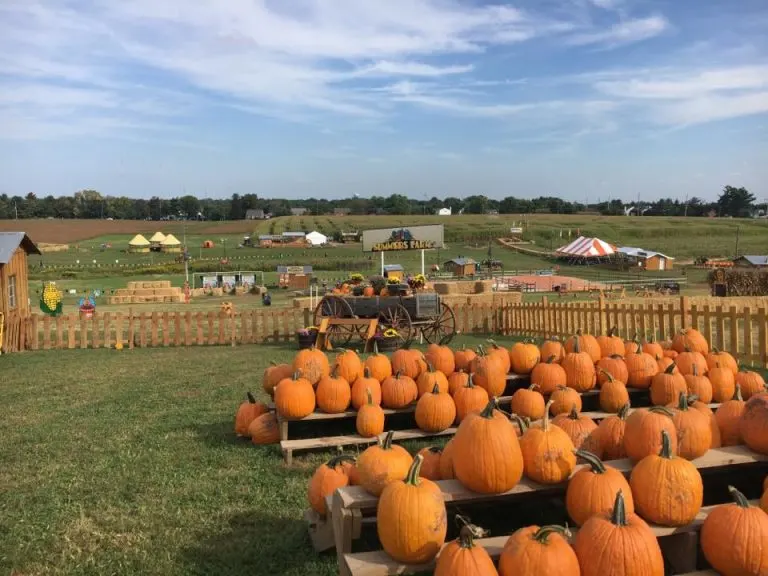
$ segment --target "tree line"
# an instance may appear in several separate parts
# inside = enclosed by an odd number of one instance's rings
[[[666,198],[650,202],[626,203],[616,199],[587,205],[554,197],[542,197],[527,199],[510,196],[499,200],[477,195],[464,198],[450,197],[443,199],[418,200],[399,194],[382,197],[337,199],[311,198],[296,200],[273,198],[261,198],[255,194],[235,194],[225,199],[198,198],[192,195],[170,198],[153,197],[148,199],[108,196],[94,190],[81,190],[70,196],[55,197],[50,195],[42,197],[32,192],[22,196],[0,195],[0,219],[52,218],[157,220],[168,219],[243,220],[250,210],[259,210],[274,217],[290,215],[292,209],[302,208],[310,215],[331,214],[337,209],[343,209],[354,215],[382,214],[403,215],[418,215],[435,214],[440,208],[450,208],[453,214],[530,214],[534,213],[571,214],[582,212],[593,212],[605,215],[623,215],[633,205],[632,213],[648,216],[719,216],[750,217],[766,211],[766,204],[758,205],[754,195],[742,187],[725,186],[716,202],[708,202],[696,197],[685,200]]]

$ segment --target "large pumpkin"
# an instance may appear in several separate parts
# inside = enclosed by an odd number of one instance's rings
[[[447,514],[441,491],[438,485],[430,480],[420,477],[419,473],[423,458],[420,454],[413,462],[404,479],[391,482],[383,490],[379,499],[377,509],[377,532],[384,551],[397,561],[410,564],[429,562],[437,555],[444,543],[447,531]]]
[[[674,412],[673,420],[677,433],[678,454],[683,458],[690,460],[696,459],[706,453],[712,446],[712,433],[709,419],[706,414],[689,406],[689,400],[685,393],[681,393],[678,400],[677,408]]]
[[[273,362],[265,370],[263,374],[262,386],[265,392],[271,396],[274,396],[274,387],[282,380],[291,376],[294,371],[292,365],[288,364],[277,364]]]
[[[671,439],[667,430],[661,430],[661,449],[659,454],[650,454],[635,464],[630,475],[630,484],[638,513],[648,521],[665,526],[683,526],[692,522],[700,511],[703,500],[703,484],[701,476],[695,465],[684,458],[676,457],[671,448]]]
[[[601,410],[610,413],[617,413],[625,405],[629,402],[629,394],[624,382],[614,378],[610,372],[601,369],[603,374],[607,379],[601,386],[599,394],[599,403]]]
[[[502,551],[499,561],[499,576],[549,576],[553,575],[562,576],[579,576],[580,572],[578,558],[567,540],[571,535],[567,528],[553,525],[540,527],[535,525],[522,528],[514,532],[508,539]],[[457,576],[462,573],[454,573]]]
[[[413,461],[409,453],[401,446],[392,444],[393,431],[389,431],[378,444],[368,447],[359,457],[357,463],[360,485],[370,493],[374,495],[379,496],[388,484],[405,478]]]
[[[415,418],[418,428],[427,432],[437,433],[448,429],[453,423],[456,418],[456,407],[453,399],[447,392],[447,384],[444,392],[436,382],[431,392],[426,394],[418,400],[415,411]]]
[[[280,430],[276,415],[270,412],[257,417],[249,426],[247,435],[250,436],[252,443],[256,445],[261,445],[274,444],[280,441]]]
[[[597,384],[601,386],[609,379],[604,372],[608,372],[615,379],[626,385],[629,375],[626,363],[622,355],[612,355],[600,359],[596,365],[597,375]]]
[[[555,336],[551,339],[543,342],[540,347],[540,358],[545,359],[552,357],[555,363],[559,363],[565,356],[565,349],[562,343]]]
[[[311,508],[323,517],[327,512],[326,497],[332,494],[336,489],[349,485],[349,479],[342,465],[344,461],[350,462],[354,463],[354,457],[346,455],[340,455],[319,466],[310,480],[308,487],[308,498]]]
[[[382,405],[387,408],[394,409],[400,409],[405,407],[417,399],[418,395],[418,389],[416,384],[413,379],[397,371],[394,375],[386,379],[382,384]]]
[[[591,358],[593,364],[600,360],[601,354],[600,346],[594,336],[587,334],[583,334],[579,328],[576,333],[565,341],[565,348],[566,354],[580,351],[588,354]]]
[[[651,336],[650,340],[644,341],[642,344],[642,351],[650,355],[655,358],[664,356],[664,350],[660,344],[654,340],[654,336]]]
[[[353,382],[359,377],[363,375],[363,364],[356,352],[353,350],[346,349],[338,353],[335,358],[334,365],[338,371],[338,375],[349,383]]]
[[[708,377],[711,383],[713,392],[712,397],[713,401],[723,403],[734,397],[736,384],[734,375],[728,368],[724,368],[717,365],[708,372]]]
[[[300,419],[306,417],[314,411],[316,402],[314,390],[309,380],[299,376],[300,372],[297,371],[292,378],[287,378],[281,381],[275,388],[275,392],[274,401],[276,410],[279,415],[287,419]]]
[[[621,490],[625,495],[625,508],[628,513],[634,513],[634,504],[630,487],[622,472],[610,466],[606,466],[598,456],[587,451],[578,450],[575,455],[588,464],[574,474],[569,481],[566,493],[566,508],[570,517],[577,526],[583,525],[590,517],[600,514],[607,514],[612,511],[616,493]]]
[[[294,372],[299,372],[300,376],[309,381],[313,386],[317,384],[321,377],[330,373],[330,366],[329,361],[325,353],[313,345],[312,347],[305,349],[299,351],[295,357],[292,366]]]
[[[658,365],[655,359],[648,354],[642,352],[635,354],[630,354],[625,357],[628,373],[627,386],[640,389],[646,389],[650,388],[653,376],[658,372]]]
[[[512,396],[511,401],[511,411],[519,416],[533,420],[538,420],[543,418],[545,410],[545,401],[543,395],[537,391],[538,386],[533,384],[527,388],[518,389]]]
[[[677,433],[672,419],[673,413],[665,407],[655,407],[648,409],[643,408],[634,410],[627,418],[624,439],[624,446],[628,457],[636,463],[649,455],[658,455],[662,447],[661,432],[666,431],[669,435],[672,451],[677,452]]]
[[[579,392],[585,392],[595,387],[596,381],[595,362],[600,359],[595,360],[587,351],[581,351],[581,347],[585,337],[574,336],[569,342],[573,342],[571,348],[567,353],[561,364],[566,373],[566,378],[567,386]]]
[[[536,426],[530,427],[520,440],[520,444],[526,474],[530,479],[543,484],[555,484],[565,481],[574,469],[576,464],[575,449],[572,440],[562,428],[550,424],[548,413],[552,399],[547,404],[545,415],[540,427]]]
[[[426,447],[421,449],[418,453],[423,459],[420,471],[420,477],[435,481],[441,480],[440,471],[440,464],[442,449],[433,446],[431,447]]]
[[[580,412],[582,408],[582,402],[581,395],[572,388],[560,386],[554,390],[550,396],[550,401],[548,404],[550,413],[554,416],[565,413],[569,413],[573,410]]]
[[[475,351],[470,348],[466,348],[459,349],[454,352],[455,370],[462,370],[466,372],[470,372],[470,366],[472,361],[476,356]]]
[[[517,342],[509,349],[509,356],[511,364],[511,369],[513,373],[520,374],[529,374],[539,362],[541,357],[539,348],[531,342]]]
[[[763,576],[768,573],[768,514],[750,504],[744,495],[733,487],[728,487],[734,502],[718,506],[708,514],[701,527],[700,542],[701,548],[707,561],[718,572],[725,575],[756,575]]]
[[[624,341],[619,337],[615,335],[616,331],[616,326],[608,330],[606,335],[597,336],[597,340],[601,353],[601,358],[608,357],[614,355],[618,355],[620,356],[624,354]]]
[[[741,392],[744,400],[748,400],[754,395],[767,392],[766,383],[762,376],[757,372],[745,370],[737,372],[735,379],[735,383],[741,387]]]
[[[560,414],[552,420],[552,424],[561,428],[567,433],[576,449],[580,449],[589,436],[597,429],[597,424],[589,417],[585,415],[581,415],[573,408],[569,414]]]
[[[513,488],[521,479],[523,472],[523,461],[520,445],[513,424],[506,418],[494,416],[496,404],[492,399],[480,414],[470,414],[461,422],[453,439],[453,467],[456,477],[464,486],[473,491],[488,494],[503,493]]]
[[[664,372],[658,373],[653,376],[650,389],[650,395],[652,404],[660,406],[664,406],[677,400],[681,394],[687,394],[687,385],[684,377],[679,373],[675,372],[676,365],[674,361],[670,361],[669,365]]]
[[[597,438],[601,454],[598,455],[607,460],[612,460],[626,458],[626,450],[624,446],[624,439],[626,420],[630,412],[630,404],[628,403],[619,410],[618,414],[605,418],[599,423],[597,431],[592,435]]]
[[[740,421],[740,432],[743,442],[752,450],[764,455],[768,455],[768,394],[753,395],[746,403]]]
[[[399,372],[403,375],[409,377],[415,381],[426,368],[426,363],[421,352],[404,347],[398,350],[393,353],[391,359],[392,368],[393,372]]]
[[[574,550],[579,561],[582,576],[664,576],[664,561],[656,536],[646,522],[636,514],[626,512],[623,492],[619,491],[616,496],[612,512],[593,516],[586,521],[577,534],[574,544]]]
[[[367,398],[367,403],[361,406],[356,416],[356,429],[359,435],[366,438],[378,436],[384,432],[385,416],[383,410],[380,405],[375,403],[372,395],[371,388],[366,388]]]
[[[371,376],[370,368],[366,365],[363,370],[363,375],[353,382],[351,389],[351,404],[354,409],[358,410],[368,402],[368,392],[370,391],[372,402],[377,405],[381,405],[382,395],[380,381]]]
[[[694,351],[706,356],[709,351],[709,346],[705,338],[697,329],[691,328],[679,331],[673,338],[672,343],[672,348],[680,354],[687,350]]]
[[[693,366],[693,374],[688,374],[684,376],[686,382],[687,394],[698,396],[698,399],[707,404],[711,403],[713,394],[712,385],[709,378],[699,373],[697,366]]]
[[[374,341],[374,353],[365,360],[364,367],[368,369],[371,377],[377,380],[381,383],[393,373],[390,360],[386,355],[378,353],[378,349],[375,339]]]
[[[490,347],[487,351],[488,354],[497,358],[505,373],[510,372],[511,365],[510,354],[508,350],[500,346],[490,338],[489,341]]]
[[[474,385],[471,373],[467,380],[466,385],[456,390],[453,397],[456,408],[456,416],[457,422],[461,422],[469,413],[480,413],[487,405],[489,401],[489,397],[485,389]]]
[[[464,370],[460,370],[452,373],[448,378],[448,389],[449,393],[453,396],[455,395],[456,391],[466,386],[469,379],[470,374]]]
[[[246,393],[246,401],[239,405],[235,419],[235,433],[240,436],[247,436],[250,424],[259,416],[266,413],[268,410],[266,405],[257,401],[250,391]]]
[[[470,369],[473,374],[475,384],[485,389],[488,393],[490,397],[501,396],[506,388],[506,372],[500,358],[500,354],[493,355],[487,354],[481,346],[478,354],[471,364]]]
[[[623,354],[625,357],[631,354],[638,354],[642,352],[642,347],[640,343],[636,340],[627,340],[625,343],[624,352]]]
[[[345,378],[340,375],[341,367],[338,363],[333,367],[330,375],[324,376],[319,381],[315,392],[317,405],[320,410],[326,413],[333,414],[341,413],[346,411],[350,404],[351,398],[351,388],[349,382]]]
[[[435,369],[443,373],[447,379],[455,370],[455,359],[453,351],[447,346],[434,343],[429,345],[425,353],[426,362]]]
[[[498,575],[493,561],[485,548],[474,543],[474,537],[481,537],[485,533],[482,529],[465,522],[461,528],[458,539],[447,544],[440,552],[435,564],[434,576],[491,576]]]
[[[709,405],[697,400],[695,396],[689,395],[687,401],[690,407],[704,414],[708,419],[712,439],[711,448],[717,448],[721,447],[721,440],[719,428],[713,412]]]
[[[740,430],[740,419],[744,412],[746,404],[741,395],[741,388],[737,383],[733,398],[723,403],[715,412],[715,416],[720,432],[722,446],[731,446],[741,444],[742,442]]]
[[[453,437],[444,445],[440,460],[439,466],[440,472],[440,476],[442,480],[454,479],[455,475],[453,465],[453,460],[454,448]]]
[[[430,364],[427,365],[427,370],[421,373],[417,379],[418,397],[420,398],[433,390],[437,385],[441,392],[448,394],[449,392],[449,385],[446,375],[442,372],[436,369]]]
[[[725,351],[721,351],[714,347],[713,347],[711,352],[706,355],[706,362],[709,370],[710,370],[718,365],[730,369],[733,373],[735,377],[739,371],[738,363],[734,357],[729,353]]]
[[[682,375],[692,374],[695,366],[699,374],[703,374],[708,372],[708,369],[705,357],[701,353],[693,351],[686,351],[678,354],[674,360],[679,370]],[[731,375],[733,377],[732,372]]]
[[[533,368],[530,377],[530,381],[532,385],[537,385],[541,393],[545,395],[549,395],[559,386],[565,387],[567,384],[567,378],[566,373],[562,366],[555,362],[555,355],[550,355],[545,361],[538,364]]]

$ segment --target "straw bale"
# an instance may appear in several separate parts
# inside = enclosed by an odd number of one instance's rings
[[[141,287],[140,285],[142,284],[141,282],[131,281],[127,283],[127,290],[131,291]]]
[[[489,293],[493,291],[493,280],[481,280],[474,283],[474,293],[478,294]]]
[[[215,296],[223,296],[223,289],[219,287],[214,287],[216,288],[212,288],[212,295]]]
[[[434,290],[439,294],[447,295],[451,294],[455,294],[459,293],[457,283],[455,282],[434,282]]]

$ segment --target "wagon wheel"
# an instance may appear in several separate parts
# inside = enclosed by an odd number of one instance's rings
[[[456,322],[455,316],[453,310],[446,303],[441,303],[440,313],[430,323],[423,326],[421,330],[425,340],[430,343],[436,343],[445,344],[449,343],[455,334]]]
[[[406,343],[410,342],[413,336],[414,330],[410,315],[405,307],[400,304],[396,304],[382,309],[377,320],[383,331],[390,328],[397,330],[401,339]]]
[[[325,296],[318,304],[314,313],[314,325],[319,327],[323,318],[353,318],[354,316],[351,306],[343,297],[335,296]],[[326,332],[326,339],[334,347],[344,347],[357,333],[357,327],[353,325],[329,325]]]

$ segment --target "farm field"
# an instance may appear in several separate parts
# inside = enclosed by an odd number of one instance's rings
[[[328,454],[303,455],[291,468],[285,468],[277,447],[258,448],[235,438],[233,431],[234,412],[248,389],[262,400],[261,373],[271,360],[289,362],[296,350],[271,346],[244,346],[235,348],[53,351],[3,356],[0,403],[6,408],[0,426],[0,485],[4,486],[0,501],[0,570],[3,574],[46,575],[241,575],[336,575],[335,555],[319,556],[312,550],[301,515],[307,507],[306,487],[313,470]],[[480,338],[462,338],[456,343],[479,344]],[[409,443],[412,452],[424,443]]]

